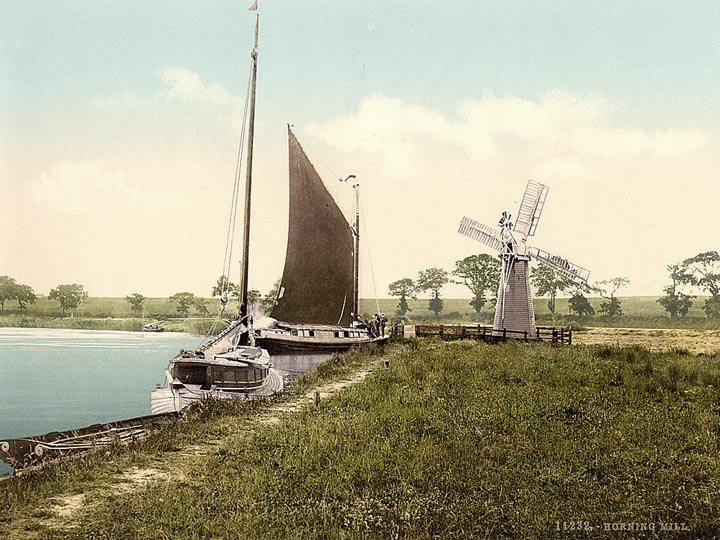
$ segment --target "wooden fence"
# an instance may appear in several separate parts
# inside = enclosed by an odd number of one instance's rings
[[[481,340],[487,342],[498,342],[510,339],[542,341],[555,343],[572,344],[572,327],[560,327],[538,326],[533,333],[505,329],[499,330],[493,330],[493,326],[477,325],[395,325],[392,329],[392,335],[399,337],[435,337],[445,340],[470,339]]]

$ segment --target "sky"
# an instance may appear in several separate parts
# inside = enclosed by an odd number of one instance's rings
[[[592,282],[622,276],[632,282],[620,295],[659,295],[669,280],[666,267],[703,251],[720,249],[720,2],[422,1],[260,0],[260,33],[250,274],[250,285],[266,293],[282,272],[287,232],[287,123],[291,126],[342,209],[351,212],[352,189],[336,179],[353,173],[360,180],[364,227],[361,266],[361,296],[386,297],[388,284],[433,266],[452,270],[457,259],[492,250],[456,233],[463,215],[494,226],[503,210],[514,214],[529,178],[549,185],[548,199],[535,236],[527,242],[590,269]],[[249,1],[4,1],[0,7],[0,275],[9,275],[43,295],[60,283],[81,283],[93,296],[167,296],[183,290],[207,296],[221,271],[255,20]],[[461,285],[445,287],[445,297],[470,296]]]

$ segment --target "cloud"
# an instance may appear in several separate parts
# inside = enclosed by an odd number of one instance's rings
[[[227,105],[236,106],[238,99],[220,84],[205,84],[197,73],[182,67],[171,67],[161,71],[160,76],[165,85],[160,94],[170,102],[182,102],[203,103],[223,106]]]
[[[375,95],[364,99],[356,112],[308,126],[307,132],[333,145],[343,152],[361,152],[375,154],[382,159],[389,173],[404,175],[416,174],[429,149],[450,147],[463,151],[468,159],[478,162],[490,161],[509,152],[540,155],[544,161],[551,160],[566,163],[561,169],[576,170],[581,160],[591,165],[596,160],[621,161],[643,156],[653,159],[670,159],[681,158],[701,148],[709,137],[700,130],[670,129],[651,131],[627,127],[623,128],[611,127],[612,114],[617,109],[606,100],[596,97],[580,97],[552,91],[536,101],[508,96],[504,97],[488,96],[463,102],[453,117],[447,117],[437,111],[380,95]]]
[[[717,132],[668,126],[655,129],[637,127],[629,112],[601,97],[550,92],[533,101],[516,97],[487,95],[460,103],[452,114],[381,95],[368,96],[353,112],[308,125],[304,133],[318,139],[349,161],[362,164],[368,222],[383,223],[401,236],[378,234],[374,257],[385,263],[375,265],[380,286],[401,277],[411,277],[424,267],[442,265],[450,269],[455,259],[486,248],[457,236],[457,223],[464,214],[493,225],[502,210],[515,212],[528,177],[549,184],[550,194],[534,244],[592,269],[594,280],[628,274],[633,283],[627,293],[659,294],[666,279],[665,266],[715,245],[720,219],[710,200],[720,178],[720,137]],[[694,232],[689,233],[689,215],[695,221]]]
[[[98,216],[121,212],[128,210],[145,211],[156,208],[163,197],[161,192],[155,189],[142,178],[117,169],[109,169],[98,162],[88,161],[78,162],[64,161],[41,173],[38,180],[34,185],[34,196],[37,202],[45,207],[58,209],[70,213],[80,213]]]
[[[134,113],[143,113],[147,115],[143,117],[146,122],[154,122],[158,128],[176,125],[180,121],[186,121],[190,118],[199,123],[209,125],[235,126],[242,112],[244,97],[234,95],[222,84],[205,82],[198,73],[181,66],[174,66],[160,70],[157,75],[159,84],[155,90],[147,94],[125,92],[99,97],[94,100],[95,108],[105,112],[117,112],[121,114]]]

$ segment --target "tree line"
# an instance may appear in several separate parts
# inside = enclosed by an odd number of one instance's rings
[[[457,261],[452,272],[436,267],[420,271],[416,279],[403,278],[391,283],[388,288],[388,295],[399,298],[395,314],[399,318],[406,318],[410,309],[408,299],[416,300],[419,293],[429,292],[428,309],[437,316],[445,309],[440,290],[449,283],[465,285],[472,294],[470,304],[478,316],[485,305],[494,308],[500,276],[501,264],[498,258],[487,254],[473,255]],[[667,267],[671,283],[662,289],[665,295],[657,300],[673,319],[686,316],[695,297],[688,292],[689,287],[709,294],[702,308],[708,318],[720,319],[720,256],[717,251],[707,251]],[[588,284],[577,281],[547,265],[541,264],[531,270],[530,280],[538,296],[548,297],[548,310],[554,315],[556,311],[556,299],[559,294],[569,294],[568,303],[570,312],[579,316],[588,317],[596,314],[587,297],[590,294],[598,294],[602,299],[598,311],[611,318],[622,315],[622,303],[616,294],[631,283],[626,277],[617,277]]]
[[[429,292],[428,309],[437,316],[444,310],[444,303],[441,293],[442,288],[449,283],[464,285],[470,290],[472,297],[469,303],[479,316],[484,307],[494,308],[500,275],[501,264],[498,258],[487,254],[478,254],[456,261],[452,271],[434,267],[420,271],[415,279],[403,278],[388,284],[388,294],[399,299],[395,314],[399,318],[406,318],[411,309],[407,300],[416,300],[419,293]],[[666,294],[657,300],[673,319],[686,316],[696,297],[689,292],[699,290],[709,295],[702,307],[707,318],[720,319],[720,256],[717,251],[706,251],[667,267],[670,282],[662,291]],[[531,270],[530,280],[538,296],[548,297],[548,310],[555,315],[557,294],[568,294],[569,311],[579,316],[593,316],[596,312],[586,297],[590,294],[598,294],[602,299],[598,312],[611,317],[622,316],[622,304],[616,293],[631,283],[626,277],[617,277],[587,285],[576,281],[547,265],[541,264]],[[4,311],[6,301],[16,301],[21,311],[37,301],[37,295],[29,285],[23,284],[8,276],[0,276],[0,312]],[[74,311],[89,297],[82,284],[59,284],[49,292],[48,298],[57,301],[63,314]],[[209,315],[206,299],[189,292],[178,292],[168,298],[177,305],[176,311],[185,318],[193,310],[198,315]],[[248,291],[248,300],[251,307],[262,305],[268,312],[274,304],[280,284],[279,278],[265,296],[255,289]],[[226,276],[220,276],[210,292],[212,297],[226,296],[239,300],[239,285],[230,282]],[[143,313],[146,297],[138,292],[125,296],[133,313],[140,317]]]
[[[26,310],[28,304],[33,304],[37,301],[37,296],[33,289],[29,285],[18,283],[14,278],[7,276],[0,276],[0,312],[4,310],[6,301],[13,300],[18,303],[18,308],[22,311]],[[64,315],[68,311],[74,311],[83,302],[88,298],[88,294],[80,284],[62,284],[50,290],[47,298],[57,301]]]

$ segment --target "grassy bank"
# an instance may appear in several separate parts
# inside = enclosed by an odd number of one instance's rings
[[[104,318],[82,317],[46,317],[19,315],[12,314],[0,316],[0,327],[17,328],[40,328],[121,331],[129,331],[140,332],[143,324],[148,322],[148,319],[134,318]],[[206,335],[215,324],[215,332],[226,324],[221,322],[214,323],[216,319],[206,318],[185,318],[183,319],[167,319],[162,322],[162,326],[166,331],[175,332],[183,332],[198,335]]]
[[[379,360],[378,354],[356,353],[341,357],[300,379],[297,389],[271,402],[250,404],[220,403],[196,412],[190,421],[176,424],[131,451],[108,457],[96,455],[84,460],[51,467],[42,476],[0,483],[0,532],[37,532],[44,538],[493,538],[619,538],[620,533],[602,530],[605,522],[685,522],[690,531],[667,533],[667,538],[713,538],[720,528],[720,370],[717,356],[694,356],[682,353],[652,353],[640,347],[581,346],[571,347],[516,343],[496,345],[412,341],[388,347],[382,357],[390,359],[390,370],[380,369],[362,382],[321,403],[320,409],[304,406],[272,422],[252,423],[252,418],[317,385]],[[163,474],[133,489],[112,489],[114,476],[131,466],[150,466]],[[86,492],[84,506],[76,511],[69,528],[53,516],[51,497]],[[555,529],[570,520],[585,520],[595,531],[579,534]],[[655,537],[655,533],[635,533],[630,538]],[[109,487],[104,491],[92,491],[99,483]]]
[[[145,320],[135,317],[130,309],[130,304],[123,298],[91,297],[76,310],[73,317],[61,313],[56,302],[41,297],[24,311],[18,310],[13,301],[8,301],[4,312],[0,313],[0,327],[34,327],[138,331]],[[671,319],[657,302],[657,297],[626,297],[621,299],[623,315],[612,319],[598,314],[592,317],[579,317],[569,314],[567,298],[558,298],[555,316],[549,313],[546,298],[534,298],[534,307],[538,325],[571,325],[577,327],[648,328],[682,328],[700,330],[720,330],[720,320],[709,320],[703,315],[702,306],[705,298],[696,298],[687,317]],[[469,299],[444,299],[444,310],[437,316],[428,310],[428,301],[424,299],[409,300],[410,309],[408,322],[430,322],[451,324],[468,323],[492,324],[493,312],[488,306],[479,317],[469,304]],[[176,311],[177,305],[165,298],[147,298],[145,308],[152,318],[168,321],[162,325],[170,331],[183,331],[198,334],[206,333],[211,319],[199,317],[191,311],[191,317],[182,319]],[[397,299],[385,299],[377,300],[361,299],[361,312],[369,315],[378,311],[393,317],[398,303]],[[213,314],[219,306],[217,299],[207,299],[209,309]],[[591,298],[590,302],[598,312],[602,298]]]

